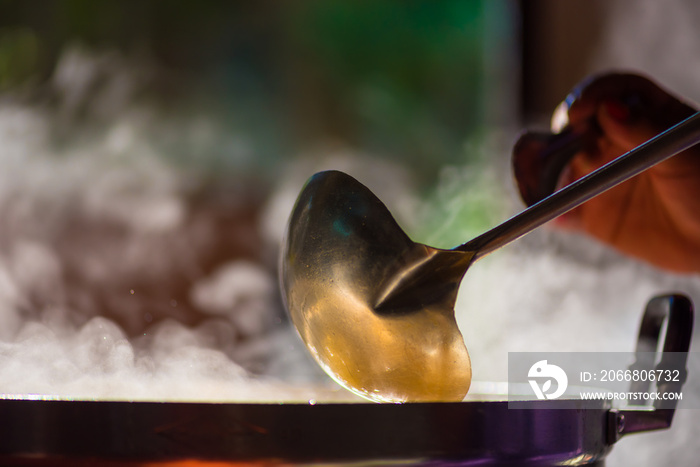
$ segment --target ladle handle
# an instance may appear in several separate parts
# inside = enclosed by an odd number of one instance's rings
[[[584,203],[596,196],[659,163],[697,144],[700,140],[700,111],[691,116],[634,149],[622,155],[605,165],[561,189],[512,217],[501,224],[455,249],[459,251],[475,251],[474,261],[502,247],[551,220]]]

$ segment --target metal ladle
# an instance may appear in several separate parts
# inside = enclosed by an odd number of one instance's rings
[[[471,366],[467,350],[455,320],[454,309],[459,284],[472,263],[549,221],[700,141],[700,112],[692,116],[633,150],[551,195],[476,238],[451,250],[438,249],[412,241],[397,224],[384,204],[367,188],[348,175],[335,171],[317,173],[309,179],[298,198],[290,218],[281,258],[280,279],[287,308],[293,322],[314,358],[330,376],[347,389],[374,401],[455,401],[464,399],[471,382]]]

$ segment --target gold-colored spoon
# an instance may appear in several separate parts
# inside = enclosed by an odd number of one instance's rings
[[[281,257],[280,279],[287,308],[293,322],[314,358],[328,374],[347,389],[374,401],[458,401],[464,398],[471,383],[471,366],[467,350],[455,320],[454,309],[458,288],[467,269],[475,261],[597,195],[700,141],[700,117],[698,113],[635,149],[537,203],[484,234],[451,250],[438,249],[412,241],[397,224],[386,207],[370,190],[348,175],[335,171],[321,172],[311,177],[301,192],[291,215]]]

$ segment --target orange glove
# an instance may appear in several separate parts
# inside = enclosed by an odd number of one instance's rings
[[[583,231],[625,253],[670,271],[686,273],[700,272],[700,147],[696,146],[655,166],[634,178],[602,194],[559,218],[555,225],[569,229]],[[572,129],[595,126],[598,130],[593,141],[576,154],[562,174],[560,184],[566,185],[639,145],[694,113],[694,109],[646,78],[632,74],[606,74],[586,80],[573,91],[559,110]]]

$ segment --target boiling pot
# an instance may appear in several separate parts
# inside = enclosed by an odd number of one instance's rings
[[[655,407],[620,410],[613,408],[610,401],[532,400],[524,402],[527,408],[511,409],[504,395],[477,394],[460,403],[416,403],[394,404],[355,403],[278,404],[230,403],[182,403],[0,399],[0,465],[119,465],[123,464],[178,465],[197,463],[223,465],[358,464],[503,466],[603,465],[606,455],[622,435],[670,427],[675,409],[675,401],[658,401]],[[643,315],[636,352],[641,355],[657,349],[664,322],[666,327],[659,367],[666,365],[665,354],[688,351],[693,327],[693,306],[684,295],[667,295],[652,298]],[[655,389],[660,392],[680,391],[684,378],[680,382],[660,385]],[[634,368],[654,369],[654,362],[639,359]]]

